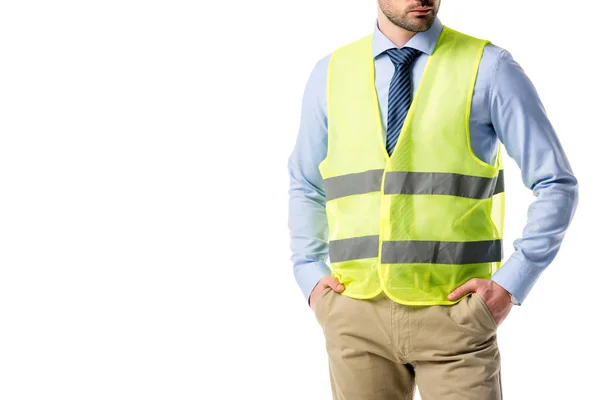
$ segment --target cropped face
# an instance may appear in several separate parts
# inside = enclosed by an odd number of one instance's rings
[[[428,30],[434,22],[439,9],[441,0],[378,0],[379,7],[385,16],[394,24],[399,27],[412,32],[420,32]]]

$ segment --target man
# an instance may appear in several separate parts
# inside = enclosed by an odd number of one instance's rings
[[[416,384],[423,399],[501,399],[500,358],[495,332],[514,304],[521,305],[539,276],[555,257],[578,202],[578,184],[532,83],[506,50],[443,26],[437,16],[440,0],[379,0],[378,18],[374,33],[340,48],[317,63],[308,82],[304,96],[300,130],[288,167],[291,178],[289,217],[295,277],[325,334],[334,399],[356,400],[412,398]],[[523,182],[535,195],[522,237],[514,242],[514,252],[502,263],[504,195],[502,144],[521,169]],[[325,262],[329,255],[331,269]]]

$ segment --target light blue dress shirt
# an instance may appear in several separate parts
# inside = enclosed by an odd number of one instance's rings
[[[470,120],[471,143],[475,156],[488,163],[493,164],[499,141],[504,145],[507,153],[520,167],[523,184],[537,197],[529,207],[527,221],[521,237],[513,242],[514,251],[491,278],[513,295],[513,304],[521,304],[542,272],[555,257],[578,204],[578,183],[535,89],[528,77],[507,51],[494,45],[487,45],[484,50],[474,90]],[[290,230],[293,267],[296,280],[307,300],[318,281],[331,271],[327,263],[328,253],[328,228],[325,210],[325,196],[322,179],[318,166],[327,154],[327,111],[326,94],[328,65],[331,54],[317,62],[308,80],[303,97],[300,127],[295,146],[287,162],[290,178],[288,226]],[[387,124],[388,92],[394,67],[385,50],[398,47],[382,33],[375,24],[372,47],[376,74],[375,82],[385,134]],[[429,30],[415,34],[405,45],[422,51],[412,65],[413,94],[417,89],[426,63],[435,46],[444,25],[437,18]]]

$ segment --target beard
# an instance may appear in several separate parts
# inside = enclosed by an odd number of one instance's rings
[[[435,2],[431,0],[421,0],[416,7],[414,6],[405,10],[400,11],[396,9],[390,4],[393,0],[379,0],[380,9],[383,13],[394,25],[411,32],[422,32],[427,30],[431,27],[435,20],[439,9],[439,2],[437,8],[434,8]],[[419,15],[410,13],[410,11],[418,7],[432,7],[431,12],[426,15]]]

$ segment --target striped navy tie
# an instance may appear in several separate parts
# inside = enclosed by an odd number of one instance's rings
[[[388,104],[388,119],[386,148],[389,155],[391,155],[397,142],[412,100],[412,92],[410,70],[410,65],[421,51],[407,47],[386,50],[388,55],[395,66],[395,71],[392,78],[389,89]]]

